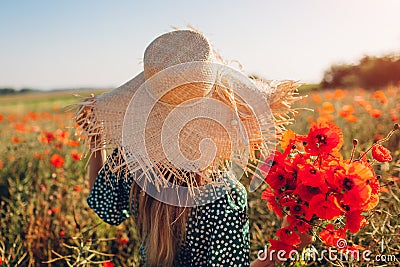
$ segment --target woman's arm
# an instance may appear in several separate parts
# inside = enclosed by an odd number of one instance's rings
[[[103,150],[97,150],[93,152],[92,151],[89,161],[89,188],[91,189],[93,186],[97,177],[98,173],[102,167],[104,163],[105,155],[105,151]]]
[[[95,150],[94,152],[95,147],[94,143],[90,143],[89,149],[91,153],[88,164],[89,182],[89,188],[92,189],[99,172],[103,165],[106,159],[106,155],[104,150]],[[80,112],[80,116],[87,119],[79,122],[80,126],[85,132],[89,132],[89,128],[90,122],[88,114],[93,113],[93,108],[89,105],[83,108]],[[94,94],[90,94],[90,96],[83,101],[91,102],[94,98]],[[95,136],[98,137],[93,140],[99,139],[100,136]]]

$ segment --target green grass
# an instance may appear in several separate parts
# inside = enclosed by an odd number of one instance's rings
[[[62,109],[73,103],[74,103],[85,97],[87,97],[92,93],[96,95],[102,94],[108,90],[97,90],[68,90],[62,91],[40,92],[21,93],[17,94],[9,95],[0,95],[0,113],[6,114],[15,113],[25,113],[31,111],[50,111],[56,109]]]
[[[302,85],[299,88],[299,93],[300,91],[303,95],[304,94],[308,93],[312,91],[316,91],[321,90],[321,88],[320,84],[310,84],[306,83]]]

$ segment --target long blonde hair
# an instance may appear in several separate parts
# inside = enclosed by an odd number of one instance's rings
[[[130,203],[137,201],[136,205],[137,211],[136,226],[137,226],[140,238],[144,245],[146,253],[146,264],[151,267],[162,266],[172,266],[176,255],[178,255],[180,247],[185,238],[186,226],[187,219],[190,212],[190,208],[170,205],[162,202],[152,197],[143,191],[141,187],[134,182],[132,186]],[[201,177],[196,178],[198,185],[202,184]],[[170,179],[174,180],[173,176],[168,175]]]

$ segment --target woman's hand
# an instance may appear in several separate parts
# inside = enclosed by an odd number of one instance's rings
[[[89,188],[91,189],[93,186],[97,177],[98,173],[102,167],[104,163],[105,159],[105,151],[103,150],[97,150],[93,152],[92,152],[90,156],[89,163]]]
[[[273,255],[273,260],[271,261],[269,257],[266,257],[266,260],[261,261],[260,259],[257,259],[251,263],[250,267],[266,267],[275,266],[275,263],[279,263],[279,261],[276,257],[276,255]],[[311,244],[315,241],[313,236],[305,233],[301,233],[297,232],[300,238],[301,243],[298,245],[298,249],[300,250]],[[281,227],[285,227],[289,226],[289,223],[286,215],[283,219]],[[261,255],[262,258],[265,255]]]
[[[315,241],[315,238],[313,236],[306,233],[301,233],[297,232],[298,236],[299,235],[301,243],[298,245],[298,249],[300,250],[307,246],[311,244]],[[287,217],[286,215],[283,219],[281,228],[282,227],[286,227],[289,226],[289,223],[287,219]]]

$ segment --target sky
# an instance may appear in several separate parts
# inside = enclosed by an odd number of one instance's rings
[[[393,52],[400,53],[400,0],[250,0],[246,1],[222,0],[181,1],[177,0],[114,1],[96,0],[24,0],[0,0],[0,87],[51,89],[92,87],[111,88],[119,86],[143,70],[142,58],[145,48],[156,37],[177,27],[185,28],[189,23],[204,33],[219,53],[226,59],[239,61],[243,66],[243,72],[274,80],[290,79],[308,83],[319,82],[322,78],[324,70],[337,63],[355,63],[364,55],[382,55]]]

